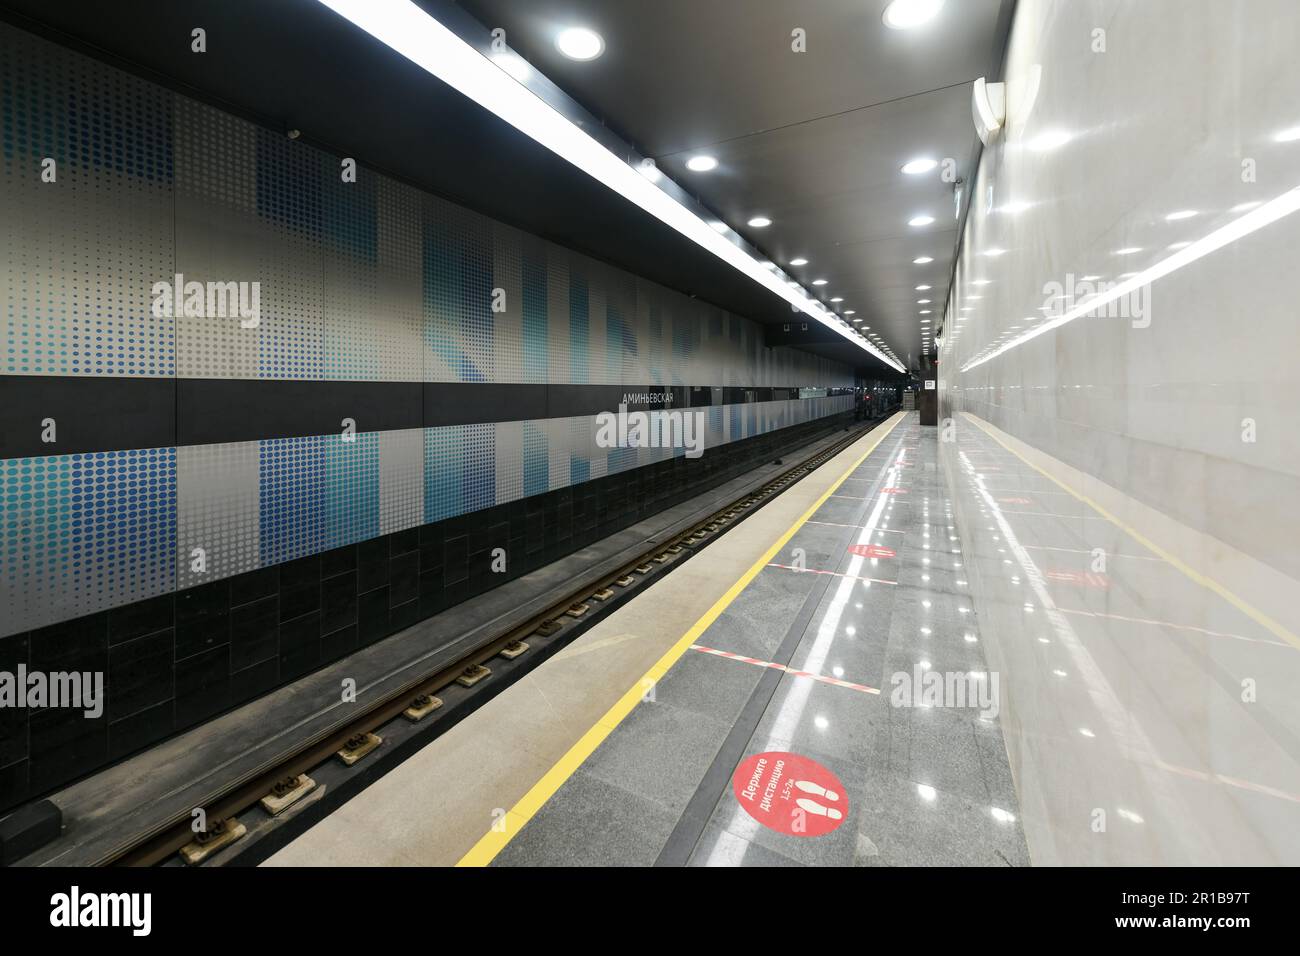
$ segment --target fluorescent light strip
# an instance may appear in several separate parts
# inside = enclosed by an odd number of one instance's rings
[[[1300,209],[1300,187],[1296,187],[1253,210],[1148,268],[1104,291],[1085,298],[1067,312],[1009,341],[989,354],[974,359],[962,366],[961,371],[966,372],[1038,336],[1096,310],[1272,223]]]
[[[605,185],[871,355],[900,372],[906,369],[839,322],[800,286],[792,287],[644,177],[638,170],[615,155],[442,24],[408,0],[318,0],[349,21]]]

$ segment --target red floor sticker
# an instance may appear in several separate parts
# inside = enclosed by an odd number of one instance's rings
[[[848,815],[849,806],[843,785],[832,771],[817,762],[798,754],[787,752],[765,752],[750,757],[739,766],[733,778],[733,789],[736,797],[749,815],[768,828],[784,834],[803,837],[821,836],[836,829]]]
[[[857,544],[849,546],[848,551],[853,554],[859,556],[873,558],[891,558],[896,556],[896,552],[889,548],[883,546],[872,544],[865,545]]]
[[[1049,570],[1045,572],[1045,577],[1055,582],[1083,587],[1088,587],[1100,589],[1108,589],[1109,585],[1108,579],[1105,575],[1092,572],[1082,572],[1070,570]]]
[[[898,487],[889,487],[881,489],[883,494],[907,494],[906,489]]]

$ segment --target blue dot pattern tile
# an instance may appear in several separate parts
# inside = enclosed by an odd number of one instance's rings
[[[3,482],[2,540],[0,544],[0,575],[7,620],[47,617],[53,607],[66,618],[152,597],[175,589],[176,520],[176,450],[164,448],[4,460],[0,465]]]
[[[359,167],[355,183],[342,181],[341,158],[0,23],[0,347],[0,374],[13,375],[582,384],[851,385],[851,370],[805,352],[766,348],[758,325]],[[667,456],[668,451],[597,447],[593,419],[540,420],[418,429],[399,439],[364,432],[346,443],[340,433],[187,448],[182,482],[174,448],[127,449],[75,455],[0,460],[0,599],[5,611],[0,636],[190,586],[189,553],[196,546],[209,551],[207,579],[277,563],[636,467]],[[187,281],[256,282],[261,293],[258,327],[241,328],[237,319],[154,316],[154,284],[172,281],[179,270]],[[708,441],[733,441],[844,409],[845,399],[815,399],[756,410],[709,408]],[[55,182],[42,181],[45,159],[54,160]]]

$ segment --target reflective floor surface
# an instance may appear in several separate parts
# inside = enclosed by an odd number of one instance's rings
[[[1028,864],[1015,791],[967,581],[966,567],[939,463],[934,430],[921,428],[912,412],[850,473],[644,699],[496,857],[495,864],[887,865],[926,864]],[[792,767],[767,794],[770,811],[763,810],[763,793],[750,790],[754,758],[767,753],[767,766]],[[945,677],[947,687],[964,689],[963,700],[927,693],[926,674]]]

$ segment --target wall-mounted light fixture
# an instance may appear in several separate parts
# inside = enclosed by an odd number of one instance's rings
[[[972,93],[972,114],[977,133],[982,143],[987,146],[1006,120],[1006,108],[1005,83],[989,83],[981,76],[974,83]]]

